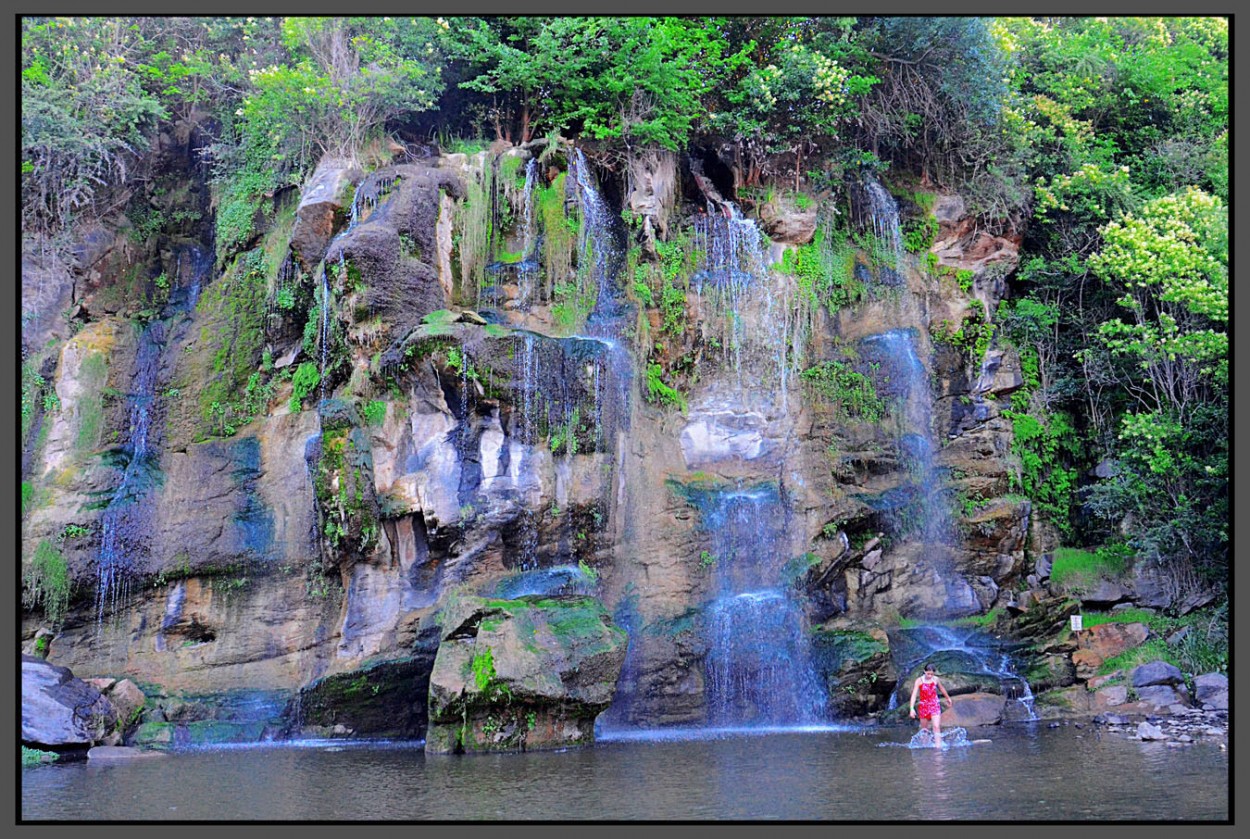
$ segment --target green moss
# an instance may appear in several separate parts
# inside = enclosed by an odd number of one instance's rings
[[[320,381],[320,376],[317,365],[311,362],[302,362],[294,373],[292,380],[293,391],[290,400],[290,410],[295,413],[301,410],[304,399],[315,390]]]
[[[554,284],[563,281],[571,276],[576,237],[576,231],[569,224],[565,213],[564,200],[565,182],[567,173],[561,172],[551,185],[536,189],[533,194],[534,208],[543,233],[542,244],[542,259],[549,295]]]
[[[26,606],[43,608],[46,620],[54,624],[59,623],[66,613],[71,593],[71,581],[66,561],[59,549],[45,538],[40,541],[28,566],[23,581],[23,601]]]
[[[54,752],[41,750],[28,747],[24,745],[22,747],[22,766],[25,767],[38,765],[55,762],[59,756]]]
[[[92,452],[99,446],[103,422],[103,410],[104,402],[101,395],[107,381],[108,371],[107,359],[103,353],[92,352],[83,359],[80,371],[80,381],[83,389],[77,403],[79,423],[75,444],[76,451],[81,455]]]
[[[471,669],[474,685],[479,692],[484,691],[496,675],[493,658],[493,653],[490,647],[486,647],[480,651],[475,653],[471,661]]]
[[[865,632],[856,630],[835,630],[817,629],[813,634],[813,642],[825,648],[829,657],[836,662],[843,662],[849,659],[858,662],[863,662],[875,656],[889,653],[889,644]]]
[[[211,354],[211,368],[202,374],[206,384],[199,394],[200,414],[205,423],[205,433],[229,436],[265,406],[258,404],[265,385],[261,377],[251,379],[261,363],[264,347],[264,324],[267,298],[266,257],[264,249],[256,248],[240,256],[222,279],[212,285],[202,294],[197,306],[197,316],[204,324],[200,333],[200,342],[205,352]]]
[[[674,407],[684,412],[687,410],[687,401],[685,395],[675,388],[662,381],[663,369],[659,363],[652,363],[647,366],[646,399],[652,403],[667,407]]]
[[[387,403],[382,400],[375,400],[364,403],[361,407],[361,414],[365,422],[371,426],[378,426],[382,425],[386,417]]]
[[[872,423],[880,422],[888,411],[886,401],[878,395],[871,378],[854,370],[849,364],[834,359],[820,363],[803,371],[799,377],[808,387],[810,392],[836,407],[842,417]]]

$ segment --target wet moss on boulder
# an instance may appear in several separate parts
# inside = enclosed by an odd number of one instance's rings
[[[827,684],[829,708],[837,717],[865,715],[884,709],[898,682],[898,676],[892,659],[889,638],[885,630],[875,624],[839,618],[828,622],[814,630],[812,638],[813,662]]]
[[[430,681],[427,753],[450,753],[547,749],[592,743],[595,718],[610,705],[625,657],[627,637],[596,598],[584,596],[531,596],[508,601],[457,595],[442,612],[442,637]]]
[[[298,715],[293,713],[292,725],[301,735],[347,733],[353,736],[416,739],[424,734],[427,717],[427,694],[434,653],[432,646],[409,658],[372,662],[357,670],[323,677],[299,691]]]

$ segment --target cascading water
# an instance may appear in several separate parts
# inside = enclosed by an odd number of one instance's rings
[[[97,631],[102,629],[106,612],[115,613],[128,597],[129,578],[137,554],[143,550],[146,537],[142,501],[157,479],[158,467],[152,437],[152,414],[156,403],[162,353],[178,323],[196,304],[204,279],[212,267],[212,253],[195,245],[178,251],[171,294],[160,318],[149,323],[140,336],[134,365],[133,386],[126,398],[129,403],[127,437],[121,451],[126,459],[119,483],[101,517],[101,545],[98,559],[96,601]]]
[[[932,428],[933,407],[928,373],[916,350],[916,333],[910,329],[897,329],[866,338],[863,342],[861,354],[866,360],[879,366],[888,382],[889,391],[902,409],[896,429],[900,459],[905,465],[913,482],[915,503],[906,505],[910,517],[928,546],[945,545],[951,531],[950,518],[943,495],[942,481],[934,460],[935,446]]]
[[[876,237],[886,244],[894,261],[892,268],[896,271],[901,271],[903,263],[903,248],[898,206],[895,200],[878,180],[873,177],[866,175],[863,179],[864,190],[868,198],[868,209]]]
[[[740,727],[808,725],[820,722],[825,698],[812,664],[802,608],[783,579],[786,510],[782,495],[774,484],[740,489],[696,491],[691,499],[701,514],[701,526],[711,542],[706,561],[711,562],[715,595],[707,611],[708,658],[706,662],[708,723],[713,726]]]
[[[928,625],[900,631],[891,646],[896,651],[896,663],[902,673],[912,672],[925,663],[940,662],[939,670],[956,671],[962,681],[979,680],[981,689],[1001,692],[1005,701],[1003,719],[1010,721],[1029,721],[1037,719],[1033,705],[1034,698],[1027,680],[1017,673],[1009,651],[1001,641],[975,629],[937,625]],[[900,682],[890,701],[891,709],[907,699],[911,683],[904,680]]]
[[[533,303],[536,281],[539,275],[537,253],[538,240],[536,235],[533,200],[538,171],[537,159],[532,157],[527,161],[523,197],[523,236],[521,253],[522,258],[517,267],[518,290],[517,305],[523,310],[528,310]]]
[[[800,343],[804,339],[798,326],[789,282],[778,285],[770,280],[767,239],[753,220],[744,217],[732,201],[718,203],[709,201],[707,212],[699,215],[693,224],[694,246],[704,257],[692,277],[692,285],[701,298],[711,301],[723,316],[723,330],[715,339],[720,345],[724,363],[733,369],[740,397],[759,395],[762,380],[775,383],[772,395],[782,414],[787,412],[790,384],[802,355]],[[750,370],[753,360],[762,361],[765,369]],[[749,373],[743,378],[744,367]]]

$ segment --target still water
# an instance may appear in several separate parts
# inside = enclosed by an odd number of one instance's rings
[[[313,821],[440,820],[968,820],[1227,820],[1229,812],[1228,758],[1213,741],[1177,748],[1082,728],[1020,724],[972,733],[993,741],[942,750],[906,748],[912,728],[673,735],[666,739],[613,739],[582,750],[475,756],[424,755],[419,744],[305,743],[185,752],[130,762],[48,765],[22,769],[22,820],[240,820]]]

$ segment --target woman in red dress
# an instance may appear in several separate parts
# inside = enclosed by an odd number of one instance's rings
[[[942,744],[940,727],[941,705],[938,696],[938,690],[946,698],[948,711],[954,704],[945,688],[935,674],[935,667],[931,664],[926,664],[922,677],[915,682],[910,701],[910,717],[917,718],[917,699],[919,695],[919,720],[922,729],[926,727],[926,720],[929,721],[934,737],[936,748],[941,748]]]

